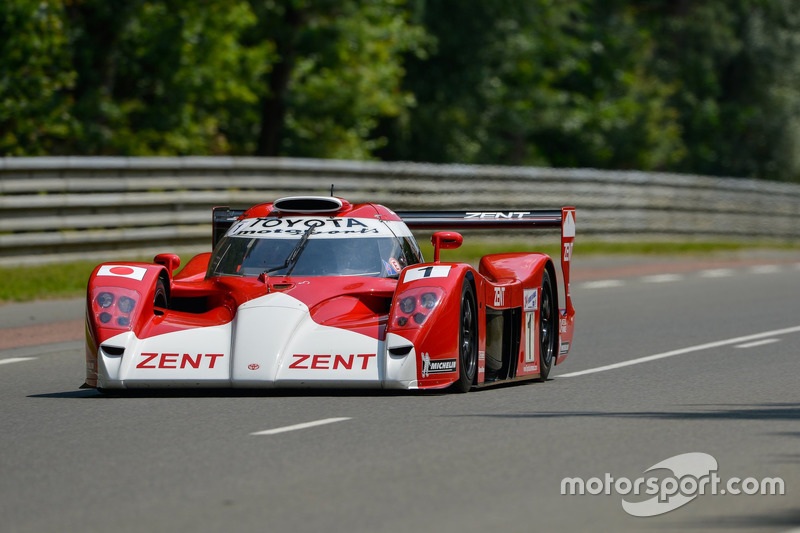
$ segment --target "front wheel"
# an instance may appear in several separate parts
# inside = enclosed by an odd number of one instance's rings
[[[158,278],[154,296],[154,313],[160,315],[164,314],[164,310],[169,308],[169,301],[167,287],[162,277]]]
[[[477,372],[478,360],[478,321],[476,300],[474,290],[469,280],[465,278],[462,285],[461,307],[459,327],[459,380],[453,384],[453,390],[463,393],[469,391],[474,383]]]

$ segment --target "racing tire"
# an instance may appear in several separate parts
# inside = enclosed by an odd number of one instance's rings
[[[462,286],[461,304],[459,326],[459,359],[458,363],[459,373],[459,379],[452,386],[453,391],[460,393],[468,392],[474,384],[477,373],[478,361],[478,317],[475,293],[471,282],[465,277]]]
[[[556,351],[556,347],[558,336],[558,325],[554,291],[549,272],[546,269],[543,273],[539,313],[539,358],[540,376],[537,381],[543,382],[546,381],[554,364],[557,355]]]
[[[164,314],[156,310],[157,308],[164,309],[168,309],[169,305],[168,293],[167,292],[166,284],[163,279],[160,276],[157,282],[154,297],[154,303],[153,301],[154,311],[157,314]]]

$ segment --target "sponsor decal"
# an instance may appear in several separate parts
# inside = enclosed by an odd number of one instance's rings
[[[423,368],[422,369],[422,377],[426,378],[433,374],[449,373],[457,371],[457,359],[447,359],[431,360],[431,359],[428,353],[422,353]]]
[[[377,361],[377,354],[373,353],[371,354],[349,354],[347,357],[340,354],[296,354],[292,355],[292,362],[288,368],[293,369],[316,370],[335,370],[342,369],[349,370],[356,369],[367,370],[370,362],[374,357]]]
[[[523,310],[526,312],[532,312],[538,310],[538,288],[534,288],[532,289],[524,289],[523,293],[524,295]]]
[[[504,305],[505,287],[494,287],[494,307],[503,307]]]
[[[526,319],[525,338],[525,363],[533,363],[534,367],[537,367],[536,360],[536,349],[535,312],[525,312]]]
[[[145,268],[141,267],[121,265],[102,265],[96,275],[99,276],[110,276],[127,278],[142,281],[147,271]]]
[[[382,222],[372,219],[343,217],[335,218],[295,217],[267,217],[246,219],[236,224],[228,231],[228,235],[238,237],[287,238],[294,238],[303,234],[311,227],[316,228],[311,238],[331,238],[388,235],[392,234]]]
[[[387,274],[387,275],[391,276],[399,274],[399,270],[395,268],[394,267],[391,263],[386,261],[382,261],[385,270]]]
[[[143,353],[138,355],[141,359],[136,366],[137,369],[183,369],[188,368],[201,369],[214,369],[218,359],[226,355],[219,353],[207,354],[153,353]]]
[[[567,331],[567,320],[566,318],[562,318],[561,320],[560,318],[559,332],[562,333],[566,333]]]
[[[478,351],[478,370],[479,382],[482,381],[482,377],[485,376],[485,351]]]
[[[389,263],[396,272],[397,273],[399,273],[402,269],[402,268],[400,264],[397,260],[397,259],[393,257],[389,259]]]
[[[572,252],[574,244],[575,243],[564,243],[563,248],[564,246],[564,251],[563,258],[565,262],[570,262],[571,260]]]
[[[534,364],[523,365],[523,371],[526,372],[533,372],[538,371],[538,365]]]
[[[605,473],[603,477],[592,477],[585,480],[579,477],[566,477],[561,480],[561,495],[610,495],[614,493],[621,496],[622,509],[630,515],[638,517],[649,517],[661,515],[684,506],[700,496],[708,494],[712,496],[729,494],[736,495],[785,495],[785,482],[781,477],[747,478],[734,477],[724,480],[718,475],[718,462],[712,455],[700,452],[692,452],[674,456],[659,462],[645,470],[644,474],[652,472],[648,477],[642,476],[632,480],[625,477],[616,478],[609,473]]]
[[[247,366],[248,369],[254,371],[259,369],[260,367],[260,365],[254,363]]]
[[[569,352],[570,346],[570,342],[562,342],[560,346],[560,355],[566,354]]]
[[[405,282],[409,282],[426,278],[448,278],[451,267],[448,265],[432,265],[430,266],[422,267],[410,269],[405,272],[404,279]]]
[[[531,211],[527,211],[523,212],[467,212],[465,218],[466,219],[524,219],[526,215],[530,215]]]

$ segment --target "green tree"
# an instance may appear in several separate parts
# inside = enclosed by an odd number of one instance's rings
[[[680,137],[676,113],[664,104],[675,88],[646,71],[653,50],[651,35],[637,28],[633,14],[623,5],[574,0],[560,2],[497,0],[466,4],[452,0],[418,1],[418,13],[439,44],[430,61],[410,63],[407,83],[420,104],[405,122],[391,125],[394,145],[382,153],[386,158],[462,162],[620,168],[659,168],[680,159],[685,149]]]
[[[679,160],[685,152],[677,122],[677,113],[666,104],[675,89],[674,84],[665,83],[647,71],[654,46],[650,35],[637,27],[633,13],[623,4],[574,1],[519,4],[514,17],[499,21],[497,25],[499,38],[486,50],[489,64],[494,65],[493,72],[479,87],[487,104],[484,119],[489,141],[480,152],[480,162],[500,161],[515,164],[615,168],[659,169]]]
[[[75,92],[76,114],[82,126],[74,147],[77,152],[97,154],[153,155],[218,154],[253,149],[252,132],[253,109],[258,99],[256,88],[258,77],[270,66],[270,47],[266,42],[244,47],[240,39],[243,32],[257,23],[246,1],[202,0],[187,3],[175,0],[135,1],[84,0],[72,4],[68,11],[73,30],[74,51],[78,82]],[[250,136],[242,134],[250,126]]]
[[[685,144],[692,149],[672,169],[705,174],[800,180],[800,156],[796,148],[800,142],[800,0],[734,0],[723,2],[700,2],[656,0],[636,1],[641,24],[651,29],[658,44],[653,70],[662,79],[676,80],[679,85],[669,104],[678,110]]]
[[[260,106],[261,116],[257,153],[261,155],[285,155],[360,159],[371,158],[374,150],[386,142],[373,134],[379,118],[398,115],[413,103],[413,95],[399,88],[404,72],[402,61],[404,52],[420,57],[425,53],[426,37],[423,28],[409,24],[403,2],[399,0],[287,0],[283,2],[250,0],[259,22],[252,39],[272,42],[278,59],[263,76]]]
[[[186,3],[180,0],[8,0],[0,6],[0,25],[6,76],[0,81],[0,122],[3,126],[2,154],[67,153],[94,155],[254,154],[368,159],[384,141],[373,133],[380,117],[396,116],[413,103],[413,95],[400,89],[404,53],[423,55],[426,39],[423,28],[409,24],[403,0],[198,0]]]
[[[69,42],[65,26],[62,2],[58,0],[13,0],[0,3],[0,155],[44,155],[58,152],[74,130],[76,122],[71,112],[72,102],[70,92],[75,83],[76,74],[71,67]]]
[[[480,0],[194,0],[6,0],[0,3],[0,155],[86,154],[105,155],[245,154],[477,163],[665,170],[800,181],[800,14],[800,0],[559,0]]]

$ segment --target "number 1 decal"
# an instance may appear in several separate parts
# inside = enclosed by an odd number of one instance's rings
[[[536,360],[535,355],[536,357],[536,337],[534,328],[536,327],[535,318],[535,312],[525,313],[527,317],[526,322],[526,342],[525,363],[534,363]]]
[[[433,265],[429,266],[421,267],[406,270],[404,277],[404,282],[408,282],[420,279],[429,278],[439,278],[448,277],[451,266],[447,265]]]

